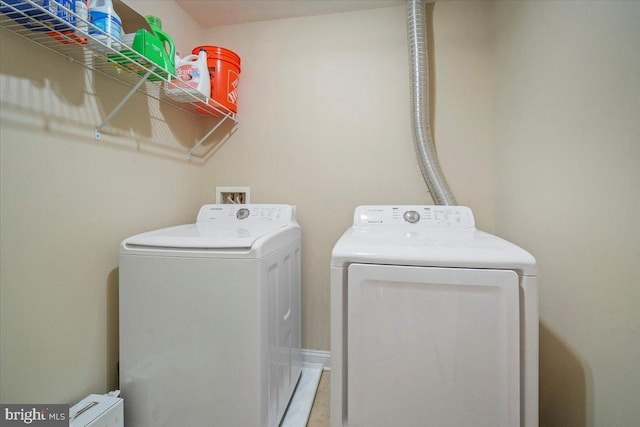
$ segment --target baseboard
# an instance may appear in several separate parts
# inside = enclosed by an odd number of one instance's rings
[[[316,350],[306,349],[301,349],[302,362],[305,363],[322,364],[323,370],[328,371],[330,370],[331,362],[331,355],[329,351]]]

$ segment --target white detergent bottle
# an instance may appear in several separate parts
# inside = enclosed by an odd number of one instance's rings
[[[183,58],[176,54],[175,61],[177,78],[170,78],[169,82],[165,90],[166,95],[172,99],[183,102],[191,102],[196,101],[189,95],[194,95],[201,99],[203,94],[207,99],[210,95],[210,78],[207,63],[207,57],[206,52],[203,48],[198,55],[189,55]]]
[[[109,53],[113,49],[117,51],[121,48],[121,20],[115,11],[111,0],[90,0],[88,4],[90,25],[89,26],[89,39],[88,43],[93,49]]]
[[[88,4],[87,0],[75,0],[75,6],[76,14],[78,15],[76,18],[76,26],[75,35],[80,38],[86,38],[88,33],[88,23],[89,19],[88,10]]]
[[[76,30],[75,32],[76,36],[82,39],[86,38],[89,33],[89,6],[87,0],[76,0],[76,19]]]

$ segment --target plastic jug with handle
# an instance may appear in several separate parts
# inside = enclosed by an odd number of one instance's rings
[[[210,78],[207,63],[207,53],[202,49],[197,55],[189,55],[183,58],[178,55],[175,56],[177,78],[170,79],[165,88],[165,95],[174,100],[182,102],[195,102],[194,96],[203,100],[210,96]]]
[[[174,61],[175,53],[175,46],[171,37],[162,30],[162,22],[158,17],[152,16],[145,16],[146,19],[154,34],[153,35],[143,29],[137,30],[133,45],[133,50],[137,51],[149,60],[162,68],[172,75],[176,74]]]
[[[170,36],[162,30],[162,24],[160,19],[154,16],[145,16],[152,33],[143,28],[139,28],[135,33],[125,34],[123,37],[122,49],[119,55],[109,55],[110,61],[119,65],[140,75],[145,75],[147,71],[153,69],[153,74],[149,75],[148,80],[153,81],[158,81],[175,76],[175,64],[174,66],[175,47],[174,43]]]

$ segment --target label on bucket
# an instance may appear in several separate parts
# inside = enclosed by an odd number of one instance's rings
[[[237,104],[239,79],[239,74],[232,70],[228,70],[228,77],[227,98],[227,102],[233,104]]]

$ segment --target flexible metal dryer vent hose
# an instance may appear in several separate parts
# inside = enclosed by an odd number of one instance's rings
[[[410,62],[411,110],[412,133],[416,152],[422,174],[435,203],[439,205],[457,205],[456,201],[446,181],[438,160],[431,134],[431,130],[429,106],[429,80],[426,19],[425,0],[407,0],[407,26]]]

